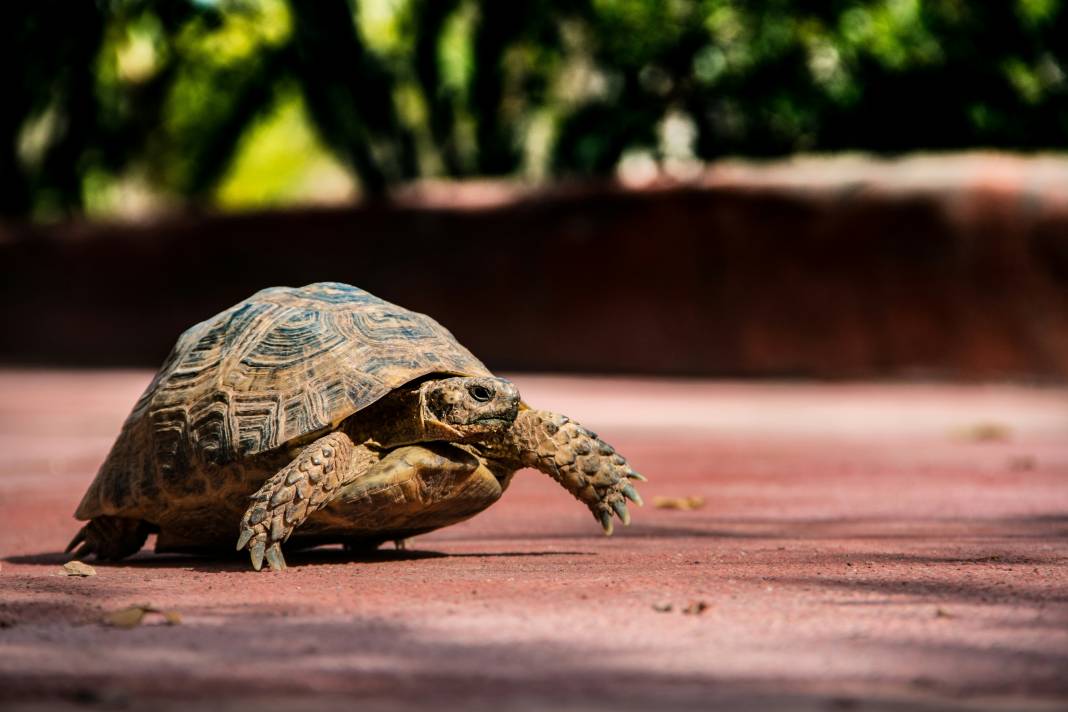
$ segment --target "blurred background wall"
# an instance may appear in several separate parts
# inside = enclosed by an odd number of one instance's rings
[[[345,280],[438,318],[495,368],[733,376],[1068,378],[1068,158],[1068,9],[1060,0],[752,2],[385,0],[166,0],[75,2],[10,2],[0,7],[0,47],[10,71],[0,123],[0,362],[27,364],[156,366],[182,329],[266,285]]]

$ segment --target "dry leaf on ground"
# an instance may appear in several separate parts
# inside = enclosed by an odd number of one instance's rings
[[[96,572],[94,568],[80,561],[74,560],[63,565],[63,575],[84,577],[95,576]]]
[[[138,626],[141,622],[145,614],[146,609],[140,606],[133,606],[119,610],[107,613],[104,617],[104,622],[109,625],[124,628],[132,628]]]
[[[653,498],[653,506],[660,509],[689,510],[694,510],[699,509],[704,506],[705,502],[704,497],[695,495],[684,497],[677,497],[657,496]]]
[[[683,613],[689,615],[699,615],[705,612],[710,606],[704,601],[700,600],[691,602],[682,610]]]
[[[156,608],[148,604],[130,606],[126,608],[107,613],[103,619],[104,624],[122,628],[134,628],[141,624],[147,614],[153,613],[161,615],[167,625],[176,625],[181,623],[181,615],[175,611],[167,611]]]
[[[1008,425],[1002,423],[990,421],[984,421],[972,424],[959,430],[958,434],[961,439],[976,442],[1006,442],[1012,439],[1012,428]]]

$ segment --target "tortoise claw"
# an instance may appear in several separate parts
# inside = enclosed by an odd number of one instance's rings
[[[282,553],[279,544],[274,542],[266,551],[266,559],[271,570],[276,571],[285,571],[287,567]]]
[[[254,534],[254,530],[250,528],[245,528],[242,532],[239,537],[236,547],[237,551],[243,550]]]
[[[88,542],[83,542],[79,548],[70,556],[71,560],[81,560],[91,554],[95,553],[94,547]]]
[[[630,514],[624,502],[618,500],[611,503],[612,508],[625,526],[629,526],[630,522]]]
[[[253,544],[250,549],[250,555],[253,568],[257,571],[261,571],[265,552],[265,544],[264,540],[259,538]]]
[[[628,499],[635,503],[639,506],[643,506],[644,502],[640,495],[634,487],[629,484],[624,484],[621,489],[622,494]]]
[[[84,543],[86,542],[87,532],[88,525],[82,527],[68,545],[64,551],[64,553],[69,553],[73,550],[80,544],[84,545],[79,550],[79,552],[85,549]],[[74,558],[77,558],[77,553]]]
[[[603,529],[606,536],[611,536],[613,532],[613,521],[609,512],[603,512],[599,518]]]
[[[634,470],[631,470],[626,473],[626,477],[640,482],[647,482],[647,478],[642,475]]]

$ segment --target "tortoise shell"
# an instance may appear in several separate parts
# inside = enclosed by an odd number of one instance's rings
[[[351,285],[326,282],[298,288],[268,288],[184,332],[128,418],[119,437],[75,515],[81,519],[128,510],[131,499],[158,494],[159,485],[174,484],[179,491],[189,494],[190,482],[181,483],[199,466],[224,466],[323,433],[401,385],[429,374],[491,375],[489,371],[443,327],[428,316],[399,307]]]

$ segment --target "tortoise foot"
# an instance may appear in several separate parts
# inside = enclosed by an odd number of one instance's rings
[[[118,560],[128,557],[141,549],[148,535],[153,529],[147,522],[137,519],[109,516],[101,516],[94,518],[82,527],[66,548],[66,554],[74,551],[72,559],[82,559],[92,555],[98,560]]]
[[[644,503],[633,483],[646,481],[644,477],[632,469],[626,459],[594,433],[566,416],[545,411],[525,410],[517,417],[513,431],[511,447],[519,454],[522,464],[534,467],[548,474],[588,507],[607,535],[612,535],[614,518],[629,526],[631,517],[627,505],[628,501],[640,506]]]

